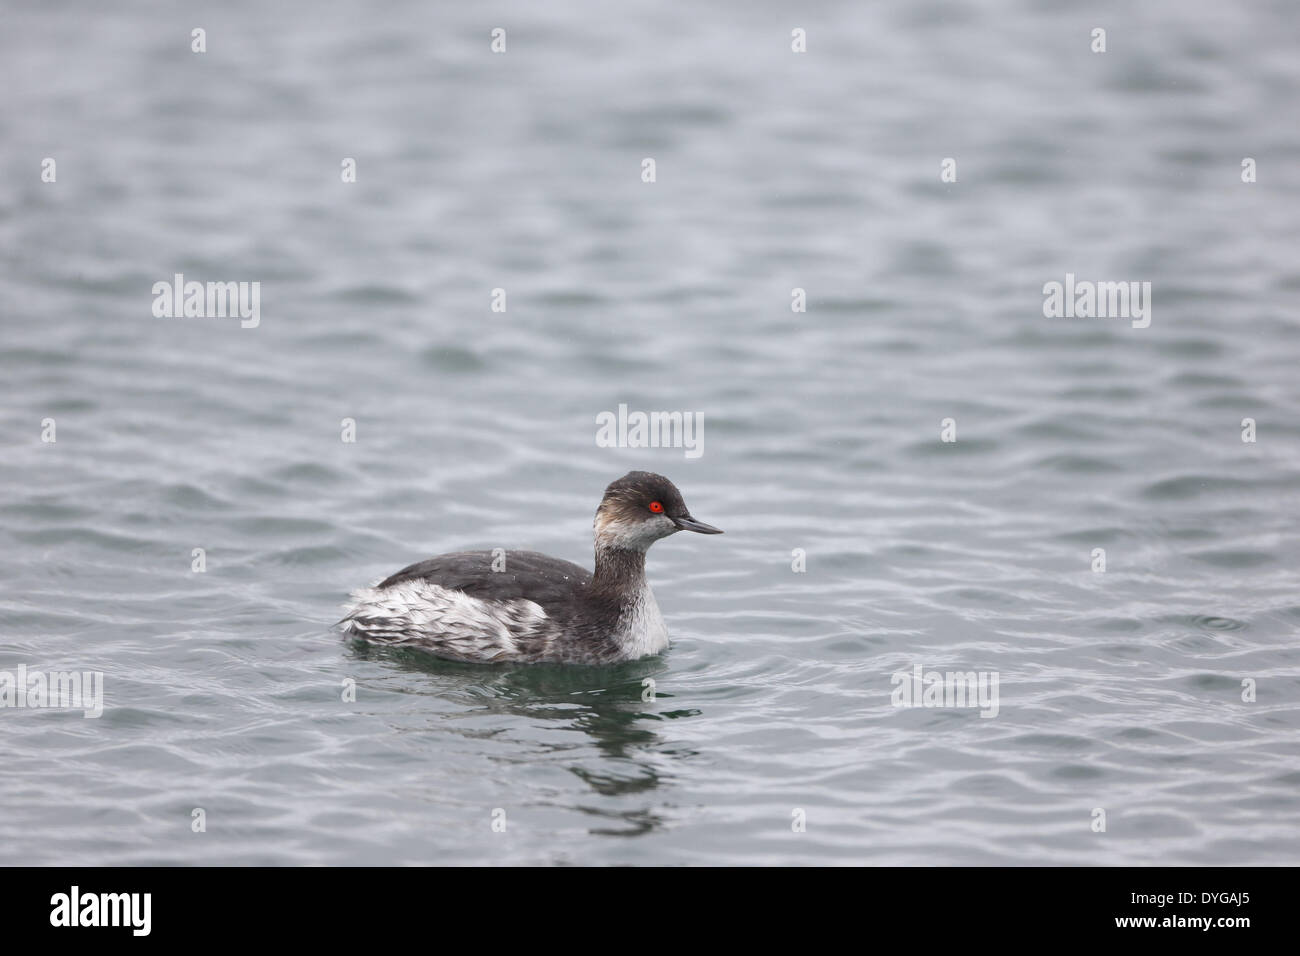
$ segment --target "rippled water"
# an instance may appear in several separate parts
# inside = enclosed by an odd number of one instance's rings
[[[1109,3],[1084,13],[1067,3],[736,5],[493,4],[455,7],[230,3],[195,14],[165,6],[28,3],[8,3],[0,39],[0,313],[3,317],[0,668],[102,670],[107,707],[99,720],[60,710],[0,709],[0,860],[11,863],[1295,863],[1300,845],[1300,624],[1296,492],[1300,485],[1297,30],[1289,4]],[[348,591],[429,554],[469,547],[526,547],[589,562],[591,516],[603,485],[632,467],[665,472],[723,537],[675,536],[650,552],[650,575],[676,643],[666,656],[614,669],[476,668],[350,645],[328,629]],[[596,447],[595,416],[620,404],[703,414],[705,454]],[[1152,322],[1044,318],[1042,286],[1071,272],[1084,279],[1152,282]],[[192,279],[261,282],[261,321],[154,318],[151,285],[178,272]],[[998,673],[1000,711],[891,706],[891,675],[914,667]],[[507,28],[507,53],[488,52],[494,26]],[[1094,26],[1108,29],[1106,54],[1088,49]],[[790,52],[792,28],[807,29],[808,53]],[[207,53],[189,51],[193,27],[207,29]],[[1242,158],[1257,160],[1258,183],[1241,182]],[[340,182],[343,158],[357,159],[357,183]],[[943,158],[957,159],[957,182],[939,181]],[[42,158],[57,160],[57,182],[40,182]],[[790,311],[794,287],[807,289],[807,313]]]

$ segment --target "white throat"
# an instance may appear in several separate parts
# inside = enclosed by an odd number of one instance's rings
[[[615,637],[627,659],[635,659],[660,653],[669,646],[669,637],[659,607],[647,582],[642,588],[633,604],[625,611],[619,622],[618,631]]]

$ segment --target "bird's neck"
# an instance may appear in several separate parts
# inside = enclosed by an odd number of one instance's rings
[[[595,553],[595,567],[592,584],[593,591],[606,598],[631,598],[639,594],[645,587],[645,551],[597,546]]]

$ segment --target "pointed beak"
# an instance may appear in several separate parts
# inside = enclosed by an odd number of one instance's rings
[[[678,529],[691,531],[704,534],[720,534],[724,532],[720,529],[696,520],[688,514],[671,519]]]

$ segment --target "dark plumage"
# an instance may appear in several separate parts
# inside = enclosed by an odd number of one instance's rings
[[[466,551],[440,555],[416,563],[396,573],[376,586],[380,590],[406,581],[420,579],[482,599],[491,600],[527,599],[539,604],[557,622],[573,617],[578,599],[589,587],[593,574],[576,564],[533,551],[506,551],[500,564],[504,565],[503,571],[493,572],[494,553],[490,551]]]

